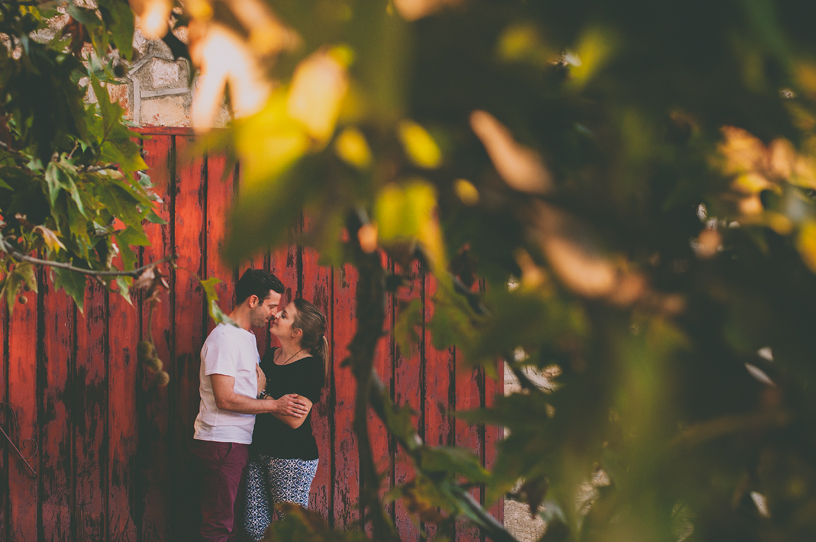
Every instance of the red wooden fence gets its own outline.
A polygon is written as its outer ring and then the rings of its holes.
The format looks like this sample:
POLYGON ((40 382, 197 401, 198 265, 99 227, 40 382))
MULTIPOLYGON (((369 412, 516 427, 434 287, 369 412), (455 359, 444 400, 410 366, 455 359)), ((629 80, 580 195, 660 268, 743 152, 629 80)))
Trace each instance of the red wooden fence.
MULTIPOLYGON (((39 294, 27 293, 28 303, 16 305, 13 318, 0 311, 0 331, 4 346, 0 360, 0 402, 8 402, 18 414, 20 440, 32 438, 39 443, 39 453, 31 461, 39 473, 33 478, 3 438, 0 448, 0 539, 10 542, 39 541, 195 541, 198 495, 189 446, 198 405, 199 350, 213 324, 207 319, 204 294, 190 274, 181 270, 170 274, 171 291, 153 315, 154 340, 172 380, 167 387, 156 387, 154 376, 136 362, 135 345, 147 330, 147 307, 135 296, 132 304, 94 284, 88 285, 83 316, 64 293, 54 291, 45 271, 38 274, 39 294)), ((193 140, 187 130, 147 129, 152 138, 143 142, 152 179, 163 198, 166 226, 147 225, 147 234, 153 245, 140 251, 141 262, 155 261, 175 249, 179 265, 202 277, 222 278, 219 295, 225 309, 231 309, 236 274, 249 265, 273 271, 287 284, 287 298, 299 295, 316 303, 328 316, 333 365, 331 382, 312 416, 321 458, 309 501, 334 527, 352 526, 358 518, 356 504, 359 493, 356 444, 352 429, 354 382, 349 370, 339 368, 355 329, 355 269, 319 267, 315 251, 294 245, 258 257, 236 270, 224 267, 218 256, 224 233, 224 217, 237 190, 236 171, 227 171, 224 157, 208 156, 184 165, 180 159, 193 140)), ((491 467, 498 429, 472 426, 448 416, 450 410, 478 407, 490 401, 503 386, 478 371, 456 371, 461 362, 455 350, 435 351, 426 333, 413 354, 401 352, 392 337, 385 336, 378 347, 377 369, 397 402, 412 405, 420 432, 431 444, 468 446, 480 455, 485 465, 491 467)), ((371 418, 372 442, 379 467, 390 485, 410 480, 412 470, 377 419, 371 418)), ((398 294, 398 300, 422 299, 430 318, 434 282, 415 267, 409 287, 398 294)), ((420 541, 421 531, 400 503, 389 507, 404 541, 420 541)), ((455 533, 443 533, 462 541, 481 540, 477 531, 459 524, 455 533)), ((274 340, 265 329, 255 330, 262 353, 274 340)), ((388 299, 388 326, 393 324, 397 302, 388 299)), ((501 519, 502 505, 492 510, 501 519)))

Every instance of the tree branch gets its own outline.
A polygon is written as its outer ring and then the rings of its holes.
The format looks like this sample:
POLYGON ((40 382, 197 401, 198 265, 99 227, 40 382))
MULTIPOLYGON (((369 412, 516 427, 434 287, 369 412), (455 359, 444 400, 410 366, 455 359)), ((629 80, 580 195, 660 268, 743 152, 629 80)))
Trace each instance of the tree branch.
MULTIPOLYGON (((500 522, 485 510, 464 487, 458 496, 460 503, 467 508, 472 515, 478 519, 478 527, 494 542, 518 542, 518 540, 510 534, 500 522)), ((384 400, 385 389, 376 372, 372 368, 371 384, 369 390, 369 399, 372 409, 383 422, 387 424, 386 418, 384 400)), ((418 434, 414 433, 411 438, 412 442, 403 439, 399 436, 392 433, 400 446, 411 455, 411 450, 415 449, 418 443, 423 443, 418 434)))
MULTIPOLYGON (((365 524, 367 513, 371 520, 374 541, 400 541, 394 526, 387 516, 379 497, 380 481, 373 455, 368 430, 368 398, 372 382, 373 368, 376 346, 381 336, 385 319, 386 296, 385 291, 385 273, 378 253, 365 253, 355 241, 353 245, 355 263, 359 273, 356 292, 358 327, 349 349, 349 356, 343 364, 349 363, 357 384, 353 429, 356 436, 361 476, 360 507, 361 523, 365 524)), ((356 240, 362 222, 358 213, 351 213, 347 224, 351 239, 356 240)))
POLYGON ((104 276, 127 276, 135 278, 139 276, 143 271, 151 267, 167 262, 175 261, 176 255, 172 254, 159 260, 128 271, 101 271, 79 268, 67 263, 45 260, 25 255, 13 250, 7 253, 18 260, 25 261, 32 264, 58 268, 80 273, 89 276, 103 277, 104 276))
MULTIPOLYGON (((357 242, 357 232, 362 224, 361 217, 355 213, 348 218, 347 226, 353 246, 355 264, 359 273, 356 293, 358 325, 357 331, 349 347, 350 357, 343 362, 349 364, 357 382, 357 392, 355 400, 355 415, 353 427, 356 436, 362 480, 360 498, 361 518, 365 518, 366 509, 370 515, 375 541, 399 540, 392 523, 388 519, 379 497, 379 478, 374 461, 368 433, 368 404, 387 427, 384 401, 385 389, 374 368, 374 360, 376 345, 382 335, 386 307, 385 274, 378 252, 364 253, 357 242)), ((518 542, 499 521, 487 512, 466 489, 462 488, 458 496, 459 504, 468 510, 468 514, 489 538, 495 542, 518 542)), ((424 443, 415 431, 408 439, 392 434, 409 455, 415 457, 415 450, 424 443)))

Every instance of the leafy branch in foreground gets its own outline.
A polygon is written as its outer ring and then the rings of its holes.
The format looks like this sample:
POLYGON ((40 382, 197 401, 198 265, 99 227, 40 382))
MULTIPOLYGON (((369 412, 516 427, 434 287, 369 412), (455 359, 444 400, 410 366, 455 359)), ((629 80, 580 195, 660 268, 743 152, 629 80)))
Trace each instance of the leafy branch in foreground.
POLYGON ((47 19, 56 15, 57 4, 41 3, 34 7, 3 3, 0 7, 0 32, 10 39, 0 42, 0 225, 0 292, 11 311, 22 288, 37 290, 33 266, 47 265, 56 288, 63 288, 83 310, 86 277, 92 276, 130 301, 129 290, 134 278, 156 263, 136 267, 137 255, 133 247, 149 245, 142 222, 164 223, 153 208, 161 201, 154 195, 136 133, 129 130, 122 118, 124 110, 110 99, 106 85, 115 84, 107 73, 92 70, 104 56, 130 55, 134 19, 128 5, 112 0, 102 0, 94 10, 68 3, 69 22, 49 42, 38 37, 37 31, 47 29, 47 19), (96 103, 85 102, 87 90, 91 89, 96 103), (82 47, 86 42, 93 44, 92 53, 82 47), (89 82, 84 89, 79 83, 83 79, 89 82))
MULTIPOLYGON (((367 251, 362 248, 357 234, 367 221, 363 211, 357 210, 349 214, 347 221, 353 262, 359 273, 356 294, 357 329, 349 347, 349 355, 340 365, 350 369, 357 383, 353 429, 356 437, 361 479, 360 502, 360 527, 371 525, 372 539, 378 542, 400 541, 399 537, 383 505, 380 489, 381 476, 376 467, 369 436, 369 408, 377 415, 413 463, 416 475, 411 481, 393 490, 390 498, 403 498, 420 521, 428 521, 442 525, 449 524, 458 517, 465 517, 496 542, 517 542, 514 537, 471 496, 468 485, 487 482, 488 474, 471 451, 453 447, 435 447, 424 444, 412 422, 410 408, 395 406, 374 367, 376 346, 381 338, 385 317, 386 295, 386 275, 379 251, 367 251)), ((265 541, 286 540, 291 542, 328 541, 347 542, 369 540, 359 529, 343 532, 331 530, 318 514, 289 506, 287 513, 294 513, 294 518, 270 525, 265 541)))

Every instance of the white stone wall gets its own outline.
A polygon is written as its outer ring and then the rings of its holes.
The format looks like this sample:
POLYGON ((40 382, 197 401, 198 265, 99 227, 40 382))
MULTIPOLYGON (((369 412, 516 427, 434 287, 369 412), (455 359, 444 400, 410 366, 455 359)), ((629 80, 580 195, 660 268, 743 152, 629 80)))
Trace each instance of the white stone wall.
MULTIPOLYGON (((504 523, 507 530, 520 542, 536 542, 544 533, 546 525, 538 516, 532 517, 528 505, 509 499, 505 499, 504 523)), ((504 379, 504 394, 507 395, 520 390, 519 382, 505 364, 504 379)), ((546 388, 550 387, 548 380, 530 368, 526 368, 525 372, 528 378, 539 386, 546 388)))
MULTIPOLYGON (((128 119, 138 126, 154 126, 187 127, 191 126, 190 108, 195 87, 195 80, 192 86, 188 85, 191 67, 185 59, 174 60, 170 49, 161 41, 146 40, 137 29, 134 41, 134 56, 125 79, 127 99, 123 100, 124 91, 119 92, 120 103, 128 110, 128 119)), ((224 104, 216 122, 216 126, 224 126, 229 120, 229 110, 224 104)), ((186 37, 181 35, 182 40, 186 37)))

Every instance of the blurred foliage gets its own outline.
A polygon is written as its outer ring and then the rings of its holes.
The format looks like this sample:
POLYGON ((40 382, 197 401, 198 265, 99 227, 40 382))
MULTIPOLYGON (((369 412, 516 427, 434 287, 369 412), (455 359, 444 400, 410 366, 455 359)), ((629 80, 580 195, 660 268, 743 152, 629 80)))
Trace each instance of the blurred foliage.
POLYGON ((369 540, 364 534, 354 530, 346 532, 332 529, 328 526, 320 513, 315 511, 305 509, 297 505, 289 503, 281 503, 278 507, 283 516, 280 520, 272 523, 265 534, 263 542, 363 542, 369 540))
MULTIPOLYGON (((145 290, 143 299, 152 309, 169 286, 158 264, 168 263, 175 268, 175 256, 171 254, 159 262, 139 262, 139 247, 150 244, 144 228, 147 223, 166 224, 157 212, 162 201, 153 191, 137 133, 131 130, 123 117, 125 110, 111 98, 113 87, 120 84, 133 51, 134 13, 128 3, 120 0, 72 1, 0 2, 0 295, 12 313, 16 303, 27 303, 26 291, 38 291, 38 281, 51 280, 55 289, 63 289, 83 311, 86 284, 90 276, 131 303, 131 288, 145 290), (37 266, 49 270, 38 277, 37 266)), ((157 385, 166 385, 170 379, 156 355, 141 355, 140 362, 156 375, 157 385)), ((203 284, 208 299, 209 311, 214 320, 229 322, 218 306, 213 282, 203 284)), ((152 329, 149 324, 141 349, 152 348, 152 329)))
MULTIPOLYGON (((409 0, 377 1, 271 0, 266 4, 281 36, 275 48, 253 48, 251 37, 264 24, 231 23, 217 11, 189 22, 204 43, 211 29, 228 24, 258 70, 278 83, 267 99, 224 134, 212 136, 245 164, 247 189, 236 202, 226 256, 235 261, 264 247, 284 243, 301 207, 315 219, 305 242, 316 246, 329 264, 349 260, 348 242, 383 251, 403 269, 416 259, 437 278, 433 319, 425 324, 437 347, 454 344, 471 364, 488 367, 502 357, 519 377, 530 366, 551 376, 546 390, 525 379, 521 391, 499 400, 494 408, 465 415, 469 420, 499 424, 510 430, 487 482, 487 505, 509 493, 551 522, 544 540, 767 540, 808 538, 816 529, 816 428, 810 383, 816 376, 816 207, 816 42, 808 23, 815 9, 800 2, 755 0, 687 3, 409 0), (358 236, 343 232, 344 215, 362 211, 372 222, 358 236), (477 278, 485 279, 484 294, 476 293, 477 278)), ((435 459, 447 476, 428 476, 416 452, 417 478, 397 491, 420 517, 425 510, 463 513, 440 496, 450 480, 480 482, 479 473, 435 459)), ((407 305, 395 326, 403 344, 412 341, 423 322, 417 306, 407 305)), ((396 435, 410 429, 410 416, 394 416, 389 425, 396 435)), ((244 3, 214 3, 239 12, 244 3)))
MULTIPOLYGON (((404 270, 416 259, 438 280, 430 329, 435 346, 454 344, 471 364, 487 367, 502 357, 521 382, 521 391, 498 400, 495 408, 464 415, 469 419, 508 427, 495 467, 487 478, 456 451, 425 451, 401 408, 385 416, 391 430, 411 452, 418 477, 397 491, 423 521, 444 521, 459 513, 478 523, 485 519, 466 502, 468 485, 487 479, 487 505, 506 494, 526 502, 550 524, 542 540, 629 541, 680 540, 808 540, 816 530, 816 405, 808 386, 816 374, 816 208, 816 42, 811 28, 816 7, 803 2, 758 0, 671 3, 448 0, 188 0, 176 15, 170 0, 132 2, 147 34, 173 41, 166 29, 187 26, 190 58, 201 71, 192 114, 196 128, 207 133, 226 89, 236 120, 228 131, 208 135, 208 146, 231 151, 242 164, 244 183, 232 214, 225 257, 235 262, 267 247, 285 243, 303 208, 312 219, 305 239, 332 265, 352 259, 348 244, 383 251, 404 270), (343 230, 349 212, 373 220, 358 232, 343 230), (550 376, 546 389, 523 376, 529 366, 550 376)), ((58 108, 56 131, 41 123, 8 124, 31 156, 44 165, 38 196, 47 210, 52 192, 72 209, 70 148, 88 129, 76 106, 58 108)), ((342 540, 363 534, 331 532, 295 512, 272 529, 291 540, 342 540)), ((48 82, 77 63, 61 66, 58 53, 43 53, 55 69, 30 71, 58 96, 50 104, 80 103, 71 89, 48 82)), ((420 315, 408 307, 395 327, 409 340, 420 315)), ((8 276, 21 285, 30 275, 22 265, 8 276)), ((17 116, 35 108, 20 97, 17 116)), ((4 63, 28 70, 23 60, 4 63)))

